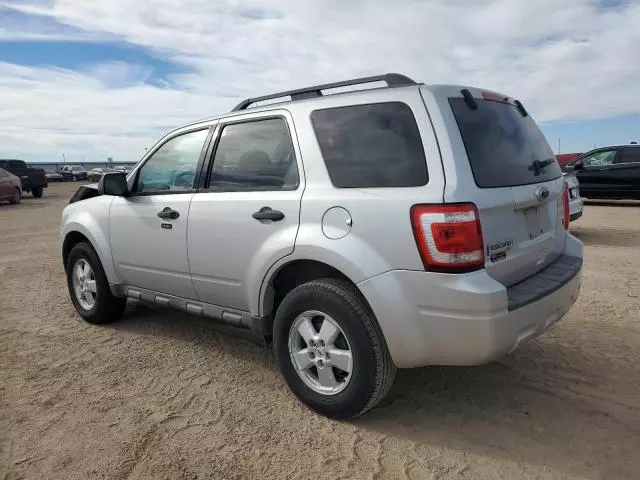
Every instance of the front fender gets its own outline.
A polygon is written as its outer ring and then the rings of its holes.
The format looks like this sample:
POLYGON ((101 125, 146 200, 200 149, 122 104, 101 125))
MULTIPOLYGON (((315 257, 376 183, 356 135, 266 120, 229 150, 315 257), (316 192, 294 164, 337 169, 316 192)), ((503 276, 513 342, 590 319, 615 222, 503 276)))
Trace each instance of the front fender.
POLYGON ((114 197, 100 196, 76 203, 67 206, 63 212, 60 234, 60 250, 62 255, 65 241, 71 232, 78 232, 87 238, 98 255, 108 280, 112 284, 119 283, 115 269, 109 241, 108 219, 110 206, 114 197))

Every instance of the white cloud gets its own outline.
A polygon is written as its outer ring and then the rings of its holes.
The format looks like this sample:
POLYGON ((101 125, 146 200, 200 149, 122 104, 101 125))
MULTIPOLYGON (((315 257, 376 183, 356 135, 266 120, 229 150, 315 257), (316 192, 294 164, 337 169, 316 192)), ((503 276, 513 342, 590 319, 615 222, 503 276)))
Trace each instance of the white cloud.
MULTIPOLYGON (((398 0, 392 3, 370 0, 297 2, 293 0, 234 1, 178 0, 88 2, 84 0, 60 0, 11 6, 18 11, 51 18, 87 38, 116 38, 154 50, 160 56, 189 67, 190 73, 176 76, 163 88, 144 83, 149 74, 146 66, 108 63, 81 72, 0 64, 0 125, 0 155, 12 151, 36 155, 50 153, 55 160, 64 151, 68 158, 113 156, 120 160, 135 159, 168 127, 228 110, 242 97, 367 74, 396 71, 428 83, 463 83, 494 89, 522 99, 538 121, 605 117, 640 112, 640 52, 640 2, 629 2, 624 9, 603 10, 595 0, 487 0, 398 0)), ((0 29, 0 39, 56 37, 56 32, 13 27, 0 29)))

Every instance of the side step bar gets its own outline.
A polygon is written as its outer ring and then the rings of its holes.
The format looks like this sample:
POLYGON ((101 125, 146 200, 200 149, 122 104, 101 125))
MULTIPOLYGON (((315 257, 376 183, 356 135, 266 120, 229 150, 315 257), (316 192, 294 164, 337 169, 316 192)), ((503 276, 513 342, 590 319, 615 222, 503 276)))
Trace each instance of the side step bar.
POLYGON ((193 315, 210 318, 222 323, 238 328, 250 330, 262 340, 268 339, 271 335, 272 321, 270 317, 256 317, 247 312, 189 299, 165 294, 146 289, 124 285, 109 285, 113 296, 123 297, 174 309, 193 315))

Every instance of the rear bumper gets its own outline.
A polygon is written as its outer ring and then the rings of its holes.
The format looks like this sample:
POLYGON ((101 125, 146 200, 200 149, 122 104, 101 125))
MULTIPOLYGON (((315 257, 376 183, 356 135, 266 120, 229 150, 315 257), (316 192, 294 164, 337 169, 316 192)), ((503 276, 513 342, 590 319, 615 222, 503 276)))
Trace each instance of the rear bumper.
MULTIPOLYGON (((545 291, 544 295, 509 311, 509 293, 514 287, 508 289, 483 271, 460 275, 441 274, 430 272, 404 271, 391 271, 362 282, 358 286, 370 304, 380 324, 392 357, 398 367, 405 368, 427 365, 474 365, 486 363, 514 350, 524 343, 540 334, 565 315, 578 297, 581 283, 580 264, 572 272, 557 283, 557 288, 545 291)), ((582 243, 569 234, 564 254, 569 257, 582 258, 582 243)))
POLYGON ((570 222, 572 222, 580 218, 581 217, 583 213, 581 209, 580 211, 576 212, 577 213, 570 214, 570 222))
POLYGON ((581 197, 577 197, 579 198, 571 199, 569 205, 570 221, 573 221, 577 219, 582 216, 583 208, 583 201, 581 197))

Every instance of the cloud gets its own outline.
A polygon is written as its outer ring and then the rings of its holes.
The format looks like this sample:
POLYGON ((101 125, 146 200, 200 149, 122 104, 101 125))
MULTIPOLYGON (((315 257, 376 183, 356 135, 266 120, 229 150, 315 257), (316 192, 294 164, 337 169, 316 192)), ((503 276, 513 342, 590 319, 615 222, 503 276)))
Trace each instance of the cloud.
POLYGON ((170 75, 164 84, 149 84, 147 66, 123 62, 108 63, 77 71, 0 63, 0 96, 2 100, 0 146, 27 155, 80 155, 135 160, 166 128, 229 110, 240 98, 312 84, 390 71, 401 72, 426 83, 452 83, 476 85, 504 92, 523 100, 538 121, 597 118, 640 112, 640 65, 637 48, 640 43, 640 2, 615 2, 609 5, 593 0, 504 0, 486 1, 464 0, 400 0, 390 3, 373 0, 333 0, 298 2, 291 0, 236 1, 180 0, 86 2, 82 0, 62 0, 32 3, 3 3, 7 8, 28 18, 47 19, 29 23, 26 29, 14 23, 9 28, 0 21, 0 39, 60 38, 66 32, 77 37, 116 40, 137 45, 182 68, 184 72, 170 75))

